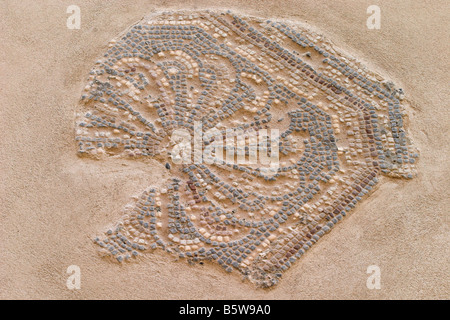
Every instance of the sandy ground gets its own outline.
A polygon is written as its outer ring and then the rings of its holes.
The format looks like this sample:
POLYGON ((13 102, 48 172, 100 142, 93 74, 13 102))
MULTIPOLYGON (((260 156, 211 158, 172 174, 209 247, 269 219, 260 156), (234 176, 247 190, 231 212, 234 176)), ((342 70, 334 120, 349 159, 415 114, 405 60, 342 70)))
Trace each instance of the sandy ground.
POLYGON ((29 1, 1 0, 0 5, 0 133, 0 298, 7 299, 290 299, 412 299, 450 298, 449 229, 449 121, 448 59, 450 38, 448 19, 450 12, 448 1, 321 1, 222 1, 128 1, 76 0, 29 1), (173 9, 223 8, 256 16, 297 20, 314 25, 339 47, 344 48, 377 71, 385 74, 401 86, 414 103, 410 115, 410 134, 421 153, 417 177, 410 182, 383 178, 377 191, 285 273, 279 285, 270 290, 256 289, 250 282, 242 282, 239 275, 228 275, 219 268, 211 266, 190 266, 184 262, 174 262, 172 257, 161 252, 146 255, 142 262, 120 265, 99 259, 90 237, 118 218, 124 205, 136 194, 167 173, 155 171, 156 162, 144 163, 121 160, 96 161, 77 158, 74 140, 74 112, 88 72, 109 41, 130 25, 152 11, 165 8, 173 9), (69 30, 66 26, 66 7, 72 4, 80 5, 82 13, 81 30, 69 30), (366 7, 375 3, 381 7, 381 30, 366 29, 366 7), (66 288, 66 269, 70 264, 81 267, 81 289, 71 291, 66 288), (368 265, 378 265, 381 270, 381 290, 369 290, 366 286, 368 265))

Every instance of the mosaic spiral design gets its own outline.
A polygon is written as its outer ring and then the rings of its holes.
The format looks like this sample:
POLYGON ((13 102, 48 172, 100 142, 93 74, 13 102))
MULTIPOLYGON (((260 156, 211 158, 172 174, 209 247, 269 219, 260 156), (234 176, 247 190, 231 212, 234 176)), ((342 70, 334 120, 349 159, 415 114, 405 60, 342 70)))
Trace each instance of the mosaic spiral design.
POLYGON ((229 272, 236 269, 259 287, 273 286, 288 268, 371 192, 381 175, 402 178, 413 178, 417 151, 412 148, 404 127, 403 92, 353 59, 344 55, 320 35, 294 24, 237 16, 228 12, 170 12, 156 14, 136 24, 117 39, 111 41, 107 50, 91 71, 81 100, 76 122, 76 140, 79 155, 103 159, 107 157, 124 157, 137 160, 151 156, 161 162, 171 174, 171 179, 158 186, 143 186, 144 191, 133 204, 127 206, 122 218, 102 236, 95 238, 95 243, 113 259, 123 263, 158 248, 194 263, 215 262, 229 272), (197 120, 206 129, 216 128, 225 136, 225 129, 238 129, 249 135, 263 129, 279 128, 280 167, 275 175, 265 175, 261 167, 229 163, 176 165, 170 162, 171 134, 181 127, 194 135, 194 124, 197 120))

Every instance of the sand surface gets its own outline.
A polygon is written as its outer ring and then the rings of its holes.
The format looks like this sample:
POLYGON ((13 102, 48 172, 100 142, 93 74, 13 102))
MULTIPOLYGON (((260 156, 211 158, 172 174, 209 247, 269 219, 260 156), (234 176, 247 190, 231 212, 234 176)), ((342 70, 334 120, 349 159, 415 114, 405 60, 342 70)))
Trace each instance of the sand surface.
POLYGON ((0 125, 2 129, 0 151, 0 298, 7 299, 365 299, 412 299, 450 298, 449 271, 449 167, 447 163, 449 138, 449 111, 448 68, 450 7, 446 1, 421 2, 417 1, 376 1, 381 9, 381 30, 368 30, 366 8, 373 3, 368 1, 254 1, 242 3, 233 1, 173 1, 56 1, 3 1, 1 6, 0 33, 0 125), (74 112, 88 73, 96 59, 105 49, 108 41, 152 11, 164 9, 199 9, 220 8, 262 17, 296 20, 313 25, 337 45, 395 82, 413 103, 409 115, 409 134, 420 151, 417 178, 407 181, 383 178, 376 191, 284 274, 282 281, 273 289, 256 289, 252 284, 212 266, 191 266, 161 252, 147 255, 140 262, 121 265, 101 260, 90 238, 120 216, 123 206, 146 186, 167 176, 159 162, 143 162, 109 159, 105 162, 78 158, 74 141, 74 112), (66 7, 75 3, 81 7, 82 22, 80 31, 66 28, 66 7), (381 290, 369 290, 366 286, 368 265, 378 265, 381 270, 381 290), (66 268, 77 264, 81 269, 81 290, 68 290, 66 268))

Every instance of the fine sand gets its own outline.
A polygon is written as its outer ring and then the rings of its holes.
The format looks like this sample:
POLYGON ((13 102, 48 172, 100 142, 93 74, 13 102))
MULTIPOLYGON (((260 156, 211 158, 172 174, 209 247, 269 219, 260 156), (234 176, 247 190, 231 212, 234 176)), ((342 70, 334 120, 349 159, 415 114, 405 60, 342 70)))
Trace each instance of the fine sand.
POLYGON ((449 25, 450 7, 446 1, 435 1, 425 4, 419 1, 376 1, 381 9, 381 30, 369 30, 366 25, 368 1, 260 1, 193 1, 52 1, 43 3, 32 1, 3 1, 0 10, 0 71, 0 124, 2 131, 0 142, 0 298, 7 299, 335 299, 450 299, 449 270, 449 227, 448 216, 450 179, 447 161, 449 140, 448 83, 449 25), (158 161, 143 162, 114 159, 100 161, 78 158, 74 138, 74 114, 89 71, 110 40, 144 16, 157 10, 204 9, 222 9, 267 18, 287 19, 310 24, 343 49, 402 88, 412 105, 408 113, 409 135, 420 152, 416 177, 410 181, 383 177, 376 190, 286 272, 278 285, 271 289, 259 289, 237 274, 228 274, 214 265, 191 266, 159 251, 146 255, 137 263, 118 264, 102 259, 97 253, 91 237, 121 216, 123 206, 146 187, 169 176, 158 161), (66 28, 67 5, 80 5, 82 18, 80 31, 66 28), (381 290, 370 290, 366 287, 367 267, 375 264, 381 269, 381 290), (67 269, 72 264, 81 268, 81 290, 69 290, 66 285, 67 269))

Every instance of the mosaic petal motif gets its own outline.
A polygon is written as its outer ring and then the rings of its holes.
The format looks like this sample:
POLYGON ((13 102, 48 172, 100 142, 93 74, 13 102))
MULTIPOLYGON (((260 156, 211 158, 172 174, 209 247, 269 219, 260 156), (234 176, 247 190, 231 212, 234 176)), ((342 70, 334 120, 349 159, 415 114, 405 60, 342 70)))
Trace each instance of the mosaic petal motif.
MULTIPOLYGON (((232 12, 163 12, 146 18, 132 27, 117 39, 110 42, 108 49, 92 70, 82 97, 76 121, 76 139, 79 155, 103 159, 107 157, 124 157, 137 160, 152 157, 164 163, 173 177, 157 186, 143 186, 144 191, 133 204, 127 206, 122 217, 111 230, 94 240, 108 255, 119 262, 125 262, 158 248, 192 263, 216 262, 227 271, 238 270, 257 286, 266 287, 276 284, 284 272, 315 243, 341 220, 363 199, 369 195, 381 175, 408 179, 414 177, 417 152, 408 140, 404 125, 404 105, 403 92, 377 74, 369 71, 354 59, 344 55, 322 36, 296 24, 236 16, 232 12), (226 128, 241 132, 249 139, 265 129, 280 131, 279 144, 280 167, 274 175, 266 174, 261 166, 238 164, 228 161, 212 164, 174 164, 170 156, 174 131, 182 129, 194 137, 195 123, 201 123, 203 130, 215 128, 224 136, 226 128)), ((213 141, 204 137, 204 148, 213 141)))

